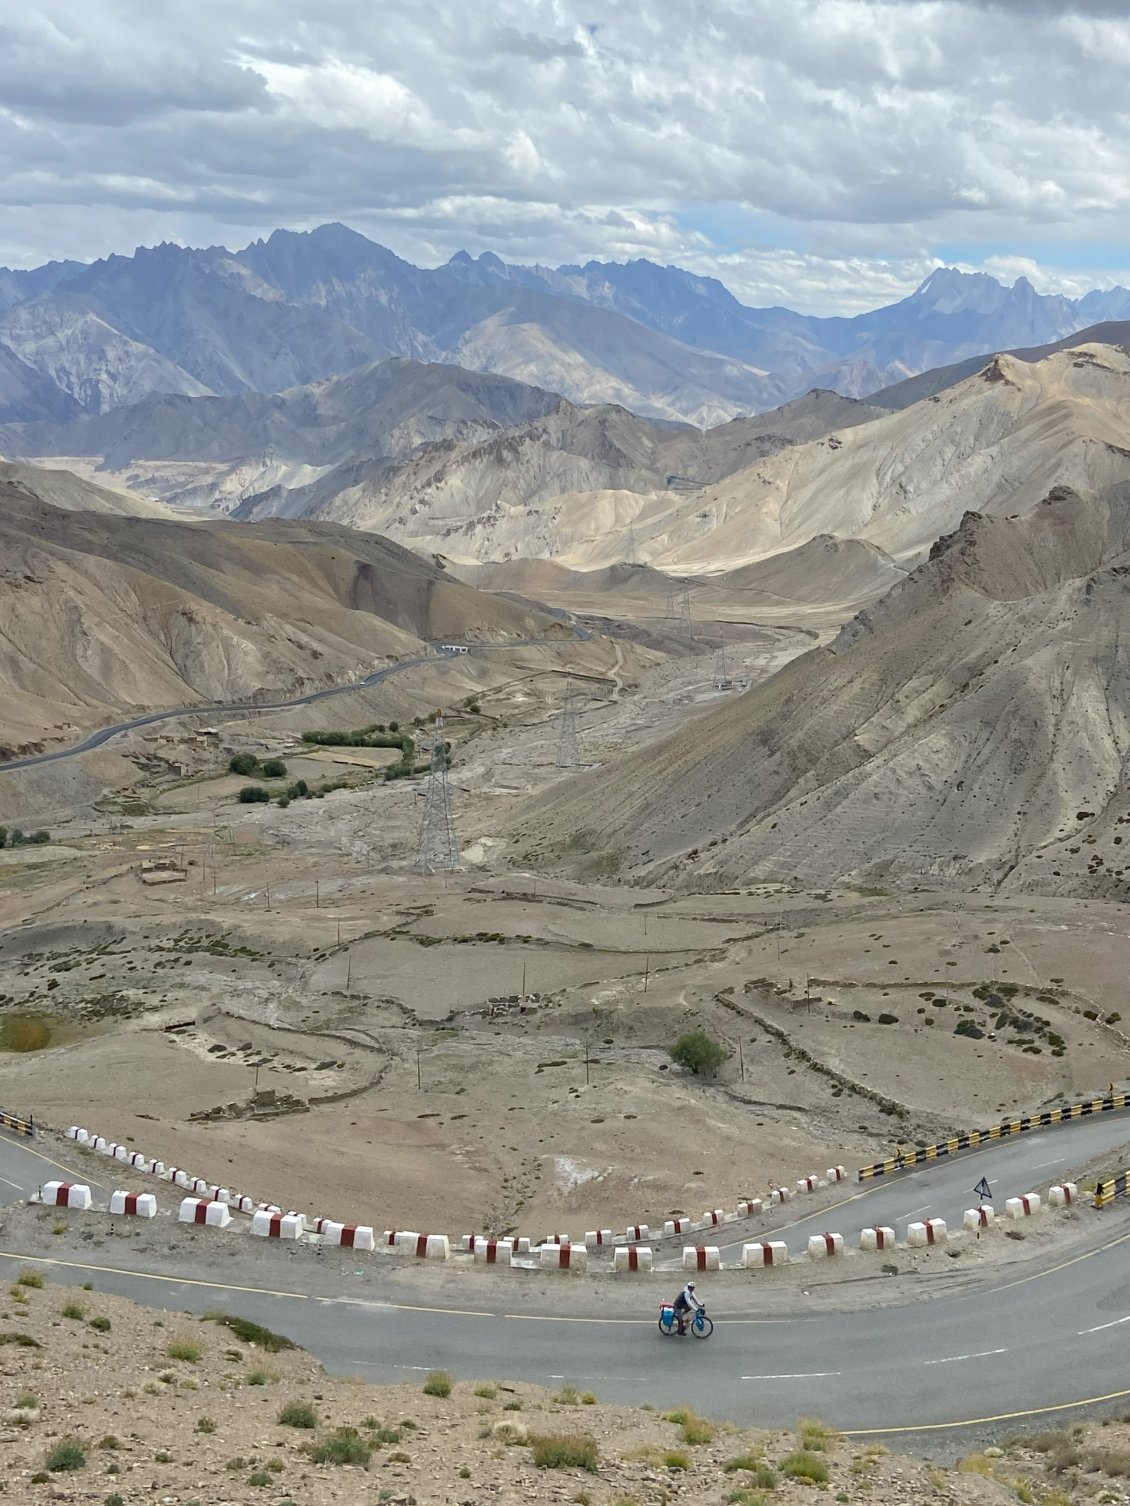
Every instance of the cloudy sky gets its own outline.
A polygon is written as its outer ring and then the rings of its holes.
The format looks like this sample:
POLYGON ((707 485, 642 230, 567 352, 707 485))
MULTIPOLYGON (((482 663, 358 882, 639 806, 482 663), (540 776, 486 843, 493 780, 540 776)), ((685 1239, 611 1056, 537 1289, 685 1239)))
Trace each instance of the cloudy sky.
POLYGON ((1044 292, 1130 283, 1130 2, 1122 0, 524 0, 198 0, 42 0, 0 8, 0 263, 26 267, 57 256, 87 259, 161 240, 237 246, 276 227, 306 228, 339 218, 418 264, 438 264, 460 248, 542 263, 644 256, 718 274, 745 302, 849 313, 900 297, 940 262, 987 270, 1009 282, 1022 271, 1044 292))

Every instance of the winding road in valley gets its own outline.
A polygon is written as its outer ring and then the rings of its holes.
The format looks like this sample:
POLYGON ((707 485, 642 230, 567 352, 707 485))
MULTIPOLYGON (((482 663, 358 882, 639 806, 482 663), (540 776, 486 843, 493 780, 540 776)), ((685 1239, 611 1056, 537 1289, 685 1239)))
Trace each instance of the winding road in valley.
MULTIPOLYGON (((436 651, 406 659, 354 681, 278 702, 245 701, 173 708, 152 712, 100 728, 78 744, 0 763, 0 775, 74 757, 95 750, 123 733, 182 717, 212 717, 288 710, 375 686, 392 677, 425 664, 457 663, 462 656, 457 652, 446 652, 436 644, 436 651)), ((503 643, 452 645, 476 656, 528 647, 555 645, 576 640, 591 641, 593 634, 579 624, 569 622, 574 640, 556 637, 545 637, 510 640, 503 643)))
MULTIPOLYGON (((709 1343, 661 1338, 653 1321, 659 1298, 672 1295, 682 1276, 583 1278, 452 1267, 397 1266, 365 1256, 323 1261, 310 1250, 259 1247, 241 1262, 230 1237, 185 1229, 185 1254, 162 1258, 142 1250, 148 1226, 75 1252, 61 1241, 26 1248, 0 1227, 0 1262, 6 1280, 20 1264, 36 1263, 61 1283, 93 1281, 96 1287, 162 1309, 195 1312, 226 1308, 286 1333, 335 1372, 383 1382, 442 1367, 461 1379, 488 1377, 594 1390, 605 1402, 694 1405, 702 1413, 748 1425, 792 1426, 798 1415, 815 1414, 858 1436, 903 1434, 902 1447, 966 1451, 980 1441, 1130 1397, 1130 1207, 1129 1201, 1098 1213, 1084 1208, 1055 1241, 1015 1247, 997 1264, 953 1260, 951 1270, 914 1276, 902 1249, 890 1257, 906 1273, 896 1281, 881 1273, 882 1256, 844 1260, 837 1285, 816 1285, 815 1269, 702 1276, 700 1286, 717 1326, 709 1343)), ((1045 1130, 859 1188, 851 1185, 814 1214, 750 1225, 746 1238, 779 1234, 799 1251, 809 1230, 839 1229, 851 1244, 862 1226, 890 1222, 903 1238, 907 1220, 936 1210, 950 1217, 974 1200, 969 1190, 984 1174, 998 1199, 1045 1186, 1092 1159, 1109 1155, 1111 1172, 1122 1167, 1130 1120, 1114 1114, 1045 1130)), ((0 1136, 0 1202, 21 1200, 51 1176, 89 1181, 64 1150, 0 1136)))

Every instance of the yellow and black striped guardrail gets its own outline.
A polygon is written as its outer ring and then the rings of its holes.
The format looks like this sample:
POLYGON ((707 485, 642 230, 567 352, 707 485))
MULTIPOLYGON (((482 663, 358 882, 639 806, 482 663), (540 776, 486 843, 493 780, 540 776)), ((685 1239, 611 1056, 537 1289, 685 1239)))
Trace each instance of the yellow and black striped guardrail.
POLYGON ((1101 1208, 1114 1201, 1116 1197, 1126 1195, 1130 1181, 1130 1171, 1124 1170, 1113 1177, 1097 1182, 1095 1190, 1093 1204, 1094 1208, 1101 1208))
POLYGON ((19 1117, 0 1111, 0 1128, 34 1139, 35 1133, 34 1121, 30 1119, 26 1120, 19 1117))
POLYGON ((1116 1092, 1105 1096, 1006 1121, 989 1129, 965 1132, 924 1148, 917 1148, 858 1169, 858 1180, 862 1182, 926 1163, 969 1149, 1036 1129, 1118 1109, 1130 1108, 1130 1092, 1116 1092))

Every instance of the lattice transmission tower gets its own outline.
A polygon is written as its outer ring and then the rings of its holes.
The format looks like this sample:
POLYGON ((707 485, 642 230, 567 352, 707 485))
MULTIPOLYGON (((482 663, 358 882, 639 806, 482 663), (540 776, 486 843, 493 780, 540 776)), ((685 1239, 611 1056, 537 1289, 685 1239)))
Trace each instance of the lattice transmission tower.
POLYGON ((639 563, 638 558, 636 538, 634 527, 634 523, 630 523, 628 531, 625 563, 630 566, 635 566, 639 563))
POLYGON ((582 763, 579 750, 576 717, 571 681, 568 678, 560 716, 556 763, 559 768, 579 768, 582 763))
POLYGON ((448 770, 449 761, 442 713, 437 713, 431 750, 431 760, 420 832, 417 865, 421 872, 455 871, 459 864, 459 847, 452 809, 448 770))
POLYGON ((714 680, 715 688, 722 689, 730 688, 732 681, 728 670, 725 641, 723 640, 715 654, 714 661, 714 680))
POLYGON ((692 628, 690 585, 689 579, 680 581, 672 579, 668 582, 666 599, 665 616, 669 619, 673 619, 681 630, 690 632, 692 628))

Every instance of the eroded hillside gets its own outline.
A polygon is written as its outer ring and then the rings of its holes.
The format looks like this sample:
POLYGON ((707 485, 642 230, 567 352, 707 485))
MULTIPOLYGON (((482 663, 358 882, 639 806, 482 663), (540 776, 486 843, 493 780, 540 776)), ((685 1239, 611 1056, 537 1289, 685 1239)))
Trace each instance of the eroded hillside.
POLYGON ((579 828, 587 846, 611 853, 623 874, 669 877, 713 888, 759 880, 821 882, 946 881, 1122 896, 1130 890, 1120 851, 1130 800, 1123 769, 1130 738, 1130 661, 1127 656, 1130 490, 1125 484, 1095 499, 1060 489, 1023 518, 994 518, 970 513, 921 568, 844 628, 832 644, 806 654, 735 702, 725 704, 652 749, 570 781, 521 815, 516 830, 541 861, 566 866, 579 828))

